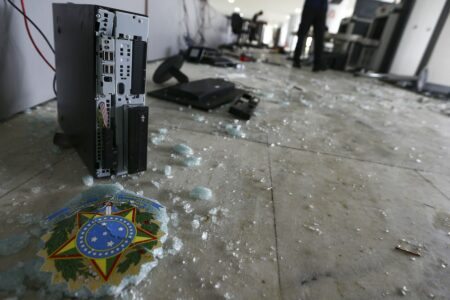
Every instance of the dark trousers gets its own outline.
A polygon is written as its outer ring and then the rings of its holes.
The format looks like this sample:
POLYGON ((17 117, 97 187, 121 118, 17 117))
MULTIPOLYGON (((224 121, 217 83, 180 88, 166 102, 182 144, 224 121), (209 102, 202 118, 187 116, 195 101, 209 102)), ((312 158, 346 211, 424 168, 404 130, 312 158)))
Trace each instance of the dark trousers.
POLYGON ((327 10, 321 9, 309 8, 305 7, 302 14, 302 17, 298 32, 298 40, 294 54, 294 62, 300 62, 304 41, 308 34, 311 24, 314 28, 314 67, 320 67, 323 65, 322 56, 323 58, 324 41, 325 27, 327 10))

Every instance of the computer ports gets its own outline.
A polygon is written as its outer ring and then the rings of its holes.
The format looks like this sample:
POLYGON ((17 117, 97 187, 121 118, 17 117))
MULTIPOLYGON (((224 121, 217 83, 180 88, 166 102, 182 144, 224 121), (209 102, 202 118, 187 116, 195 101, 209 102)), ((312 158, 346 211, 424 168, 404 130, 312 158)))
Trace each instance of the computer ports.
POLYGON ((110 51, 103 51, 103 60, 108 61, 113 61, 114 59, 114 52, 110 51))
POLYGON ((114 66, 112 65, 103 65, 103 74, 113 74, 114 72, 114 66))

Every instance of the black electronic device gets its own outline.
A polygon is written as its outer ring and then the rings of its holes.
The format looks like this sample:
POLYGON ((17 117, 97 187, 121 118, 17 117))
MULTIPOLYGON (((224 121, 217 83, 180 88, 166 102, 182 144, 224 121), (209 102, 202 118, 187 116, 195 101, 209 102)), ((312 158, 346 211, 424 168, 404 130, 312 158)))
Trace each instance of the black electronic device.
POLYGON ((246 93, 241 96, 229 109, 229 113, 235 116, 236 118, 244 120, 250 120, 250 119, 253 115, 256 108, 260 102, 259 98, 258 98, 246 93))
POLYGON ((166 88, 154 91, 148 93, 148 95, 157 98, 204 110, 210 110, 234 101, 246 92, 242 91, 244 90, 236 89, 234 83, 226 81, 222 79, 212 78, 205 79, 186 83, 182 83, 166 88))
POLYGON ((202 63, 218 67, 235 67, 238 65, 231 60, 227 58, 223 57, 222 53, 216 49, 204 47, 192 46, 186 52, 185 56, 187 61, 194 63, 202 63))
MULTIPOLYGON (((185 57, 187 61, 195 63, 200 63, 205 54, 207 50, 207 48, 203 47, 190 47, 186 52, 186 53, 185 57)), ((217 53, 214 50, 213 54, 217 53)))
POLYGON ((106 7, 94 5, 66 3, 54 3, 53 8, 53 17, 56 57, 56 77, 58 85, 57 105, 59 124, 65 133, 55 135, 54 143, 66 147, 69 142, 77 151, 91 173, 98 178, 135 173, 146 170, 148 109, 145 105, 146 60, 148 31, 149 25, 147 16, 106 7))

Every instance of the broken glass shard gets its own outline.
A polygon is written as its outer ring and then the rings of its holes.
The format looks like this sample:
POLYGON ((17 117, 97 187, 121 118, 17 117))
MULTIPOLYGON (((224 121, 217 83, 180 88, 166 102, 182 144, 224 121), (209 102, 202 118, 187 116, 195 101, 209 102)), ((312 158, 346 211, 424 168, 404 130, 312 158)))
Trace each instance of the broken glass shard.
POLYGON ((173 147, 174 152, 175 152, 180 155, 188 157, 194 154, 194 152, 192 148, 184 144, 179 144, 173 147))
POLYGON ((197 157, 191 156, 192 157, 188 157, 183 160, 183 164, 187 167, 193 167, 200 166, 202 161, 202 159, 201 157, 197 157))
POLYGON ((212 196, 213 196, 212 191, 208 188, 200 186, 196 186, 190 193, 190 196, 195 199, 200 200, 208 201, 211 200, 212 196))

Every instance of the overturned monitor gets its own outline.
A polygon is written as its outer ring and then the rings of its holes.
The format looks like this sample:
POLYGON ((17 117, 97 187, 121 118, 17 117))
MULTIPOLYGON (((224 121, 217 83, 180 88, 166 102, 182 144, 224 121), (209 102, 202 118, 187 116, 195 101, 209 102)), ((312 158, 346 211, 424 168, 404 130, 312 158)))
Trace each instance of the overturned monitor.
POLYGON ((54 31, 56 54, 56 68, 58 111, 58 121, 65 135, 76 149, 91 173, 98 178, 114 175, 132 174, 146 170, 147 162, 148 112, 145 102, 146 57, 149 20, 147 16, 94 5, 69 4, 53 4, 54 31))
POLYGON ((165 60, 156 70, 153 77, 153 81, 158 84, 164 83, 175 77, 179 84, 147 93, 149 96, 194 107, 206 111, 234 101, 240 97, 245 92, 239 89, 236 89, 234 84, 219 78, 208 78, 190 82, 188 77, 181 71, 184 61, 184 57, 180 55, 176 55, 165 60))
POLYGON ((244 91, 236 88, 234 83, 218 78, 209 78, 186 83, 182 83, 172 86, 147 93, 149 96, 173 102, 206 111, 217 108, 225 104, 233 102, 241 97, 244 93, 244 91))

